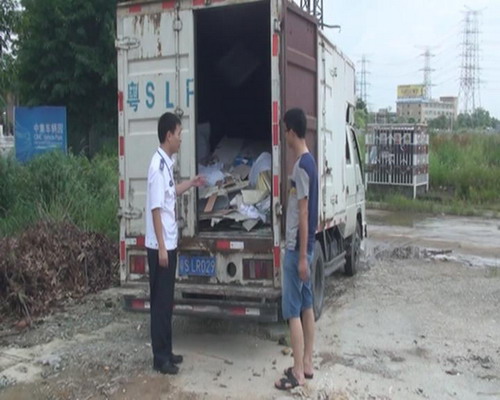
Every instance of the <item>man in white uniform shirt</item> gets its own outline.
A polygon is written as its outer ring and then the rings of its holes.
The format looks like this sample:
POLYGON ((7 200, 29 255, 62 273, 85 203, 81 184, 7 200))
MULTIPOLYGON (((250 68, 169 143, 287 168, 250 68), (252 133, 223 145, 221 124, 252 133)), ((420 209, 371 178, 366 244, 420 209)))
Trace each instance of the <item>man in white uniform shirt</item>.
POLYGON ((174 289, 177 261, 177 253, 178 230, 176 214, 176 197, 193 187, 203 186, 206 180, 201 176, 176 184, 174 181, 172 156, 179 151, 181 143, 181 121, 177 116, 171 113, 164 113, 158 121, 158 137, 160 144, 151 161, 148 173, 146 215, 146 244, 149 270, 150 294, 151 335, 153 355, 153 368, 164 374, 176 374, 183 357, 172 352, 172 316, 174 296, 174 289))

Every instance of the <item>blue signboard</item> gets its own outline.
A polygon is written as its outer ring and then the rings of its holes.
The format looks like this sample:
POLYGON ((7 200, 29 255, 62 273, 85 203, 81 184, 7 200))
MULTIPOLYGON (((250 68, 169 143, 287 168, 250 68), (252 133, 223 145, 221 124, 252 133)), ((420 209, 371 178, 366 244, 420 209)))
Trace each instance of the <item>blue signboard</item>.
POLYGON ((26 162, 33 158, 35 155, 58 149, 66 153, 67 149, 67 132, 66 107, 48 107, 16 107, 14 112, 15 122, 15 147, 17 160, 21 162, 26 162))

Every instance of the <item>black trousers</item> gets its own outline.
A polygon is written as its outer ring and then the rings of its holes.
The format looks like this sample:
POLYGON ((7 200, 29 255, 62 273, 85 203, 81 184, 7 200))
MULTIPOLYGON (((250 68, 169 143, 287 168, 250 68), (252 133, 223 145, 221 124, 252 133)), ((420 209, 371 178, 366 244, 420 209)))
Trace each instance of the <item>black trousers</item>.
POLYGON ((159 251, 147 248, 147 253, 149 269, 150 297, 151 336, 154 365, 160 367, 166 362, 169 361, 172 354, 172 317, 174 301, 174 292, 175 278, 177 263, 177 250, 168 251, 168 267, 159 267, 159 251))

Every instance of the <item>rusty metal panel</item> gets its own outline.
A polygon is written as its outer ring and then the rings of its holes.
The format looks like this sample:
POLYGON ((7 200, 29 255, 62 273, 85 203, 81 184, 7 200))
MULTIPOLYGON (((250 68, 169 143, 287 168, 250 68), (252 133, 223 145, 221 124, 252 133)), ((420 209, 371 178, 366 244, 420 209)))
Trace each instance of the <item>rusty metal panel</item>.
MULTIPOLYGON (((299 107, 305 111, 307 118, 307 128, 306 141, 309 149, 316 161, 318 153, 317 138, 317 117, 318 113, 317 98, 317 52, 318 28, 316 19, 299 8, 296 4, 286 1, 283 30, 282 71, 282 93, 283 104, 282 115, 290 108, 299 107)), ((296 158, 287 147, 283 136, 283 158, 286 168, 282 169, 282 187, 283 203, 287 204, 289 187, 288 177, 291 173, 296 158)), ((283 230, 285 219, 283 218, 283 230)))
MULTIPOLYGON (((288 3, 284 25, 285 35, 285 60, 284 85, 285 95, 284 110, 294 107, 299 107, 304 110, 308 118, 307 144, 313 155, 317 158, 317 29, 317 25, 315 20, 292 3, 288 3)), ((287 173, 290 173, 294 162, 293 156, 287 155, 287 173)))

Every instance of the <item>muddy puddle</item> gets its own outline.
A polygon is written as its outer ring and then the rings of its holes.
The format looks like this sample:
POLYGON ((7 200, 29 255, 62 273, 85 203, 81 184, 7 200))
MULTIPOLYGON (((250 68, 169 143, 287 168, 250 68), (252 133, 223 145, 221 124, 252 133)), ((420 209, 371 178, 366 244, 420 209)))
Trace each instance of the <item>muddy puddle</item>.
POLYGON ((500 268, 500 220, 474 217, 434 216, 404 212, 396 212, 377 210, 368 210, 368 230, 370 239, 366 245, 367 257, 406 259, 410 258, 439 260, 444 261, 454 261, 472 267, 500 268))

